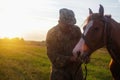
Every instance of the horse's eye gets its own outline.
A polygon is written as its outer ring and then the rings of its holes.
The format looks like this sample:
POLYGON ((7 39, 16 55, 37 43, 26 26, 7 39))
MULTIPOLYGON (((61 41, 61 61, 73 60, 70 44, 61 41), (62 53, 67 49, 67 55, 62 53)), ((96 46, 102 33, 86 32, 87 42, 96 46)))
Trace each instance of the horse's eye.
POLYGON ((97 26, 96 28, 95 26, 94 31, 98 31, 99 30, 97 26))

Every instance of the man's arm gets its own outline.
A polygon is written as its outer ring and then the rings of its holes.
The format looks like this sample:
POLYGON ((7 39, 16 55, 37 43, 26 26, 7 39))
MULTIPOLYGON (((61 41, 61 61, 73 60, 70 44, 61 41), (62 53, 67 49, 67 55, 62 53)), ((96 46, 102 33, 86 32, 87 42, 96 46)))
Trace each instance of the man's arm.
POLYGON ((61 68, 69 64, 70 62, 71 64, 71 60, 76 60, 73 58, 70 57, 72 56, 65 56, 60 54, 61 52, 61 47, 58 42, 57 37, 55 35, 54 30, 53 32, 51 31, 52 32, 49 31, 47 35, 46 41, 47 45, 47 54, 50 60, 55 67, 60 68, 61 68))

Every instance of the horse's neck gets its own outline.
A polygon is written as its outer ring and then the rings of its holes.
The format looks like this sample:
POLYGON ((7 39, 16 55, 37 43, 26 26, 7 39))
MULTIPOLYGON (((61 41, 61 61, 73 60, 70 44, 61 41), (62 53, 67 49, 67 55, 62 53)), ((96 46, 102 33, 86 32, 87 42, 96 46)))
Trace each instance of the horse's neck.
MULTIPOLYGON (((114 60, 120 63, 120 55, 119 57, 120 53, 120 36, 119 38, 120 34, 119 36, 120 32, 120 24, 113 20, 112 22, 111 20, 111 24, 110 29, 111 27, 110 32, 110 39, 111 37, 110 41, 111 39, 110 43, 108 43, 107 47, 110 54, 114 60), (117 61, 117 59, 118 59, 118 60, 117 61)), ((109 26, 108 25, 108 27, 109 27, 109 26)), ((108 38, 108 40, 109 40, 109 39, 108 38)))
POLYGON ((120 24, 113 20, 111 22, 111 32, 110 30, 111 34, 110 36, 114 44, 112 45, 118 45, 119 49, 120 47, 120 36, 119 38, 120 34, 120 24))

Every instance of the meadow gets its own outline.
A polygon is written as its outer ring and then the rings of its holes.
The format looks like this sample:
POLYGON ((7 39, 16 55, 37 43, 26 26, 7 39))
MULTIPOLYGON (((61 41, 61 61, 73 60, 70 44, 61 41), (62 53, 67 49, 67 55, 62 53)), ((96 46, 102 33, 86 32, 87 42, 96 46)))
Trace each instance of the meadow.
MULTIPOLYGON (((46 48, 45 44, 42 43, 44 42, 27 42, 23 43, 0 43, 0 80, 49 80, 49 79, 51 64, 47 56, 46 52, 46 48)), ((87 80, 112 80, 111 74, 109 70, 109 65, 110 57, 108 53, 105 49, 101 49, 94 52, 95 53, 91 56, 91 60, 89 64, 87 65, 88 69, 88 73, 87 80)), ((83 71, 85 71, 84 68, 84 64, 83 67, 83 71)))

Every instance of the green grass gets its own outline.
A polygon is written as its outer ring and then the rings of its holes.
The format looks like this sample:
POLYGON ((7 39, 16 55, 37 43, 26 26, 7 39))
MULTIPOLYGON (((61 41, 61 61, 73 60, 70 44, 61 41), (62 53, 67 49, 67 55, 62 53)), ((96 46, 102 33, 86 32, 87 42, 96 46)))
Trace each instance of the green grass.
MULTIPOLYGON (((98 50, 92 54, 90 63, 87 65, 88 69, 88 75, 87 80, 112 80, 111 71, 110 73, 109 67, 109 63, 111 58, 110 57, 108 53, 105 49, 100 49, 98 50)), ((84 69, 84 66, 83 67, 84 69)))
POLYGON ((29 45, 22 45, 18 44, 20 45, 12 44, 3 44, 5 45, 0 45, 0 80, 47 80, 49 79, 50 63, 47 57, 46 52, 46 48, 41 46, 29 45))
MULTIPOLYGON (((49 80, 50 70, 50 65, 51 65, 48 58, 46 54, 46 47, 44 46, 33 45, 19 44, 7 44, 3 43, 5 44, 0 44, 0 80, 49 80)), ((91 62, 89 63, 87 67, 88 67, 88 73, 87 80, 112 80, 110 71, 109 70, 109 65, 110 57, 107 53, 106 50, 102 49, 95 52, 94 53, 91 58, 91 62)), ((84 70, 84 65, 83 68, 84 70)))

